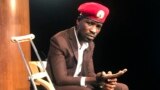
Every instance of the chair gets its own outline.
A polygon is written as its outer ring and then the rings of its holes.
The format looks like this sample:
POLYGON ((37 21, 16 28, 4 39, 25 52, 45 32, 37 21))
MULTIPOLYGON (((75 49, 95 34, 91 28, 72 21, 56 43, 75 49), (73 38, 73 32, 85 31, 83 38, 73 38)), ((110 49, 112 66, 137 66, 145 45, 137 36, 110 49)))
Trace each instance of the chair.
POLYGON ((37 90, 37 85, 41 85, 45 87, 48 90, 55 90, 54 86, 45 68, 46 62, 42 61, 37 50, 35 45, 33 41, 31 41, 35 38, 34 34, 30 34, 28 35, 13 37, 11 38, 12 42, 17 43, 18 47, 20 53, 25 66, 27 70, 29 75, 29 79, 31 82, 33 86, 34 90, 37 90), (24 42, 28 42, 26 41, 30 42, 33 49, 38 59, 38 61, 37 62, 31 61, 27 62, 27 61, 24 54, 20 43, 24 42))
MULTIPOLYGON (((30 61, 29 64, 30 70, 31 68, 31 73, 33 74, 37 74, 38 72, 38 74, 42 72, 43 72, 43 67, 41 65, 40 61, 30 61)), ((35 80, 36 85, 41 85, 47 89, 48 90, 54 90, 52 86, 49 82, 44 79, 46 78, 39 78, 35 80)), ((46 69, 47 62, 46 61, 42 61, 43 64, 46 69)))

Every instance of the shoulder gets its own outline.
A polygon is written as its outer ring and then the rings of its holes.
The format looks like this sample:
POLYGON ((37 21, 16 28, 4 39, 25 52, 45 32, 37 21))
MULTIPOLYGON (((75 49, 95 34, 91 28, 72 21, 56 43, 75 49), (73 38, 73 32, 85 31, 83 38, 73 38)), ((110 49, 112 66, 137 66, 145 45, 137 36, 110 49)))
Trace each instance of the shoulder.
POLYGON ((70 29, 66 29, 59 32, 52 36, 50 40, 51 44, 54 44, 62 47, 68 45, 69 40, 72 35, 71 32, 73 32, 72 28, 68 28, 70 29))
POLYGON ((73 30, 73 27, 66 29, 61 31, 57 33, 51 37, 51 41, 53 39, 60 39, 65 38, 63 39, 68 38, 69 38, 70 32, 74 31, 73 30))

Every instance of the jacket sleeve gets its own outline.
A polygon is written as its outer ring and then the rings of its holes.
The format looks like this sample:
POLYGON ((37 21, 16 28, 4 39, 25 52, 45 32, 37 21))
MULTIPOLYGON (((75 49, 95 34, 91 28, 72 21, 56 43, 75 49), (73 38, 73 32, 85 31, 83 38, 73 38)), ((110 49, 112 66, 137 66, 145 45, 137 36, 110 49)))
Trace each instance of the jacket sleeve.
POLYGON ((90 53, 89 59, 87 60, 88 62, 87 63, 87 67, 86 65, 87 69, 87 76, 92 77, 96 77, 95 71, 94 68, 93 57, 94 47, 94 43, 93 42, 89 45, 91 46, 91 50, 89 51, 90 53))

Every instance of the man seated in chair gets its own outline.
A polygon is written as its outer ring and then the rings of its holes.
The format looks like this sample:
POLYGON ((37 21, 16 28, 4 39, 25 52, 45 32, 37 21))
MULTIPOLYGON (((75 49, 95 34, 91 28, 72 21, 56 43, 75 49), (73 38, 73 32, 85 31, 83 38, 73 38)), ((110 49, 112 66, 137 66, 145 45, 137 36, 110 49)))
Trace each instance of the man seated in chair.
POLYGON ((128 90, 128 86, 126 84, 118 83, 117 81, 117 77, 112 77, 112 74, 113 76, 115 75, 110 72, 104 72, 99 75, 96 74, 94 70, 93 60, 92 57, 94 49, 94 43, 93 41, 97 35, 98 35, 101 30, 102 26, 106 19, 109 14, 109 9, 105 6, 101 4, 94 2, 88 2, 81 4, 78 8, 78 10, 80 14, 77 19, 76 21, 76 25, 68 29, 61 31, 52 37, 50 41, 50 46, 48 55, 47 70, 55 86, 56 90, 128 90), (110 76, 113 78, 108 78, 104 76, 110 76))

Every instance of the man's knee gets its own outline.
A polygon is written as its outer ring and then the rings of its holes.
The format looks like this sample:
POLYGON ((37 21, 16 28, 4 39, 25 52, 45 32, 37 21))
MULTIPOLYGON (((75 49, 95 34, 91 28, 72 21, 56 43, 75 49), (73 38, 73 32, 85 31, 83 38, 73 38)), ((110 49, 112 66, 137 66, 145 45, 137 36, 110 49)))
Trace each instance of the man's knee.
POLYGON ((121 83, 117 83, 116 88, 115 86, 115 90, 129 90, 128 86, 125 84, 121 83))
POLYGON ((77 86, 71 85, 73 86, 62 86, 58 87, 60 86, 56 87, 56 90, 92 90, 92 89, 88 87, 77 86))

